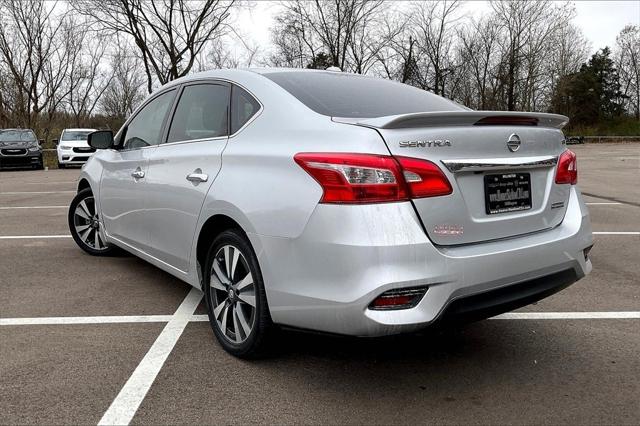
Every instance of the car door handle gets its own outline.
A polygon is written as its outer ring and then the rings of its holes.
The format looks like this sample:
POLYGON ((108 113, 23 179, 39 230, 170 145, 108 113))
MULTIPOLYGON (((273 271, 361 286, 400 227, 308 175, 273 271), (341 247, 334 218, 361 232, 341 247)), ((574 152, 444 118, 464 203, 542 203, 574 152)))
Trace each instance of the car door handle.
POLYGON ((208 175, 204 173, 203 174, 201 169, 196 169, 194 172, 186 176, 186 179, 191 182, 195 183, 206 182, 208 181, 208 175))
POLYGON ((138 168, 133 173, 132 171, 131 176, 135 179, 141 179, 145 177, 145 172, 143 171, 138 168))

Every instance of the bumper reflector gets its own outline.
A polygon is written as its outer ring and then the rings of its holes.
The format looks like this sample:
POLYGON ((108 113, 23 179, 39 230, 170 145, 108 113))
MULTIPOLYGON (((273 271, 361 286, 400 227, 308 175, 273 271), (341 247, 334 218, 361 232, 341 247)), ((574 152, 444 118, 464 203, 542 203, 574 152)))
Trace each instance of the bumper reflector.
POLYGON ((399 289, 390 290, 383 293, 371 302, 368 309, 377 310, 390 310, 407 309, 415 307, 419 302, 427 291, 428 287, 424 286, 425 287, 419 287, 399 289))

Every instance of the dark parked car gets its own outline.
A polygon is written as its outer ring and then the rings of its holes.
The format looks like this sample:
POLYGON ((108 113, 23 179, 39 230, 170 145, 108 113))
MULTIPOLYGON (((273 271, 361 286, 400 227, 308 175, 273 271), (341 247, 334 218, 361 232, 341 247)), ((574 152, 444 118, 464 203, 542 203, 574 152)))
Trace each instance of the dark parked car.
POLYGON ((33 131, 29 129, 4 129, 0 131, 0 169, 11 168, 27 168, 44 169, 42 149, 33 131))

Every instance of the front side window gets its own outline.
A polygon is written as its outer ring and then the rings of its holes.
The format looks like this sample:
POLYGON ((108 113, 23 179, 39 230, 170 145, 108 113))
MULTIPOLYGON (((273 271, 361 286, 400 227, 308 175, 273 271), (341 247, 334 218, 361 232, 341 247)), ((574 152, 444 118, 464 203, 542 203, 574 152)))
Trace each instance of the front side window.
POLYGON ((220 137, 228 135, 228 110, 230 89, 228 85, 212 84, 198 84, 185 87, 183 91, 174 114, 167 142, 187 141, 220 137))
POLYGON ((231 134, 235 133, 257 113, 260 108, 260 104, 250 94, 240 87, 234 85, 232 90, 231 111, 231 134))
POLYGON ((128 149, 140 148, 148 146, 157 145, 161 142, 163 124, 166 116, 172 104, 176 90, 172 90, 157 97, 147 104, 143 108, 131 121, 127 126, 123 148, 128 149))

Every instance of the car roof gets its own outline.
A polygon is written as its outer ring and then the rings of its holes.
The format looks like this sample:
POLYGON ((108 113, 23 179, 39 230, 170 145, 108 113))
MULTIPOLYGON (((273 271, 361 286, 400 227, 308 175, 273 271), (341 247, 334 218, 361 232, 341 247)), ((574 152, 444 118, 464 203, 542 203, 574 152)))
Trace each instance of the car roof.
POLYGON ((164 85, 160 89, 164 89, 192 81, 207 79, 218 79, 229 80, 241 84, 251 81, 256 81, 256 78, 261 80, 264 75, 272 73, 338 73, 342 75, 346 75, 365 78, 372 78, 374 77, 344 72, 321 70, 311 69, 289 68, 256 67, 252 68, 214 69, 190 74, 172 81, 164 85))
POLYGON ((63 132, 70 131, 94 131, 97 129, 89 128, 67 128, 63 130, 63 132))

